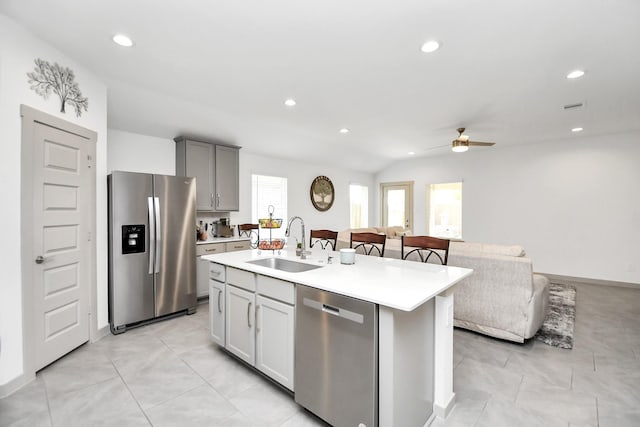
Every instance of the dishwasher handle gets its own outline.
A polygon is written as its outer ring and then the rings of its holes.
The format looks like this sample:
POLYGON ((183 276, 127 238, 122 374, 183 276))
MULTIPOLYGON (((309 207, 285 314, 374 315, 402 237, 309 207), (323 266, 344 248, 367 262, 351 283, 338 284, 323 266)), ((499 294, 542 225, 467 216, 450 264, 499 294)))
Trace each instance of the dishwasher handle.
POLYGON ((329 305, 327 304, 322 304, 322 311, 324 312, 338 316, 340 316, 340 309, 329 305))
POLYGON ((304 297, 303 302, 304 306, 341 318, 352 321, 356 323, 363 324, 364 322, 364 315, 359 313, 354 312, 343 308, 332 306, 316 300, 310 298, 304 297))

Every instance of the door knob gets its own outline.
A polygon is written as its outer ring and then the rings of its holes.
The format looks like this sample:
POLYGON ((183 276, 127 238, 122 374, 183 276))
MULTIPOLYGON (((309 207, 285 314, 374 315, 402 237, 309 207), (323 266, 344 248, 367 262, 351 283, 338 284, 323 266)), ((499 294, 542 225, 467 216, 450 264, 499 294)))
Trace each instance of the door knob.
POLYGON ((46 259, 42 256, 41 255, 37 256, 35 260, 36 264, 42 264, 45 260, 46 259))

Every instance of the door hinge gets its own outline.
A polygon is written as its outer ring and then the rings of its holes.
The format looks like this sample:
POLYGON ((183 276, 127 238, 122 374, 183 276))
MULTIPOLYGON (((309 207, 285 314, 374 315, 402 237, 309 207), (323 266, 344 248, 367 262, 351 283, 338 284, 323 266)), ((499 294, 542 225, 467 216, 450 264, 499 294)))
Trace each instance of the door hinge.
POLYGON ((90 241, 91 241, 92 237, 92 236, 91 232, 88 232, 87 235, 87 240, 90 241))
POLYGON ((88 164, 87 165, 88 168, 92 168, 92 157, 91 155, 87 155, 88 164))

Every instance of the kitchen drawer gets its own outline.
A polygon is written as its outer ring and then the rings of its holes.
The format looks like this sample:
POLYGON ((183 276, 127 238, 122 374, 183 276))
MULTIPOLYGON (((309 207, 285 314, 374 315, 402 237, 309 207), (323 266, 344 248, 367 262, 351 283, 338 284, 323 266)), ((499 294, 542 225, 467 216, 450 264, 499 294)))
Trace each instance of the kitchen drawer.
POLYGON ((226 282, 228 283, 252 292, 255 292, 256 288, 256 283, 255 274, 250 272, 230 267, 228 267, 226 273, 226 282))
POLYGON ((196 255, 198 256, 205 255, 209 255, 217 253, 224 253, 226 249, 225 247, 225 243, 211 243, 207 244, 200 244, 196 245, 196 255))
POLYGON ((217 263, 210 262, 209 269, 209 276, 210 278, 219 282, 226 282, 225 266, 217 263))
POLYGON ((295 289, 293 283, 270 277, 261 275, 257 275, 257 293, 292 305, 295 305, 295 289))
POLYGON ((251 249, 250 242, 249 240, 242 240, 244 241, 240 241, 228 242, 226 244, 226 251, 229 252, 235 251, 246 250, 251 249))

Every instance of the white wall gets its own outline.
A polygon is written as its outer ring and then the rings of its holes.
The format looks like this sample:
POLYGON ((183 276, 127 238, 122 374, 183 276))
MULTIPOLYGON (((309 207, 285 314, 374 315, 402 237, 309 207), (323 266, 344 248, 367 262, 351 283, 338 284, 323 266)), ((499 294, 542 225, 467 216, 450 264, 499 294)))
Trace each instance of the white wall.
MULTIPOLYGON (((463 240, 523 245, 532 259, 536 271, 561 275, 640 284, 640 259, 638 248, 640 237, 640 198, 637 193, 640 180, 640 132, 602 137, 583 137, 531 145, 472 149, 462 154, 428 158, 418 158, 394 164, 376 175, 376 182, 415 180, 414 211, 415 234, 426 232, 426 185, 433 183, 463 181, 463 240)), ((380 213, 376 208, 376 224, 380 213)))
POLYGON ((0 248, 1 278, 0 285, 0 337, 2 341, 0 357, 0 388, 22 374, 22 303, 21 298, 22 286, 29 286, 21 282, 21 241, 30 237, 20 235, 21 223, 20 205, 21 201, 20 181, 21 171, 21 128, 20 105, 25 104, 39 110, 92 130, 98 133, 96 150, 97 196, 97 281, 98 315, 99 327, 107 324, 106 250, 107 246, 106 197, 106 139, 107 125, 106 86, 81 65, 36 37, 4 15, 0 14, 0 140, 2 144, 2 155, 0 159, 0 181, 2 185, 2 200, 4 208, 0 210, 0 223, 3 227, 0 248), (26 73, 33 70, 36 57, 74 69, 80 88, 89 101, 89 109, 77 119, 73 108, 68 108, 67 114, 60 113, 59 99, 53 93, 47 101, 30 89, 26 73))
POLYGON ((113 170, 122 171, 171 175, 175 175, 175 143, 173 140, 144 135, 112 129, 108 129, 107 158, 107 169, 110 174, 113 170))
MULTIPOLYGON (((251 174, 286 177, 288 189, 288 217, 299 216, 303 218, 307 232, 305 237, 309 239, 309 230, 313 229, 324 228, 338 231, 349 228, 350 218, 349 193, 349 184, 355 183, 368 186, 370 195, 370 207, 368 212, 372 212, 372 196, 374 189, 374 178, 373 174, 352 171, 313 163, 266 157, 241 149, 240 162, 240 211, 230 215, 232 224, 245 223, 251 222, 251 174), (334 205, 328 211, 322 212, 316 210, 311 203, 309 194, 312 181, 320 174, 329 177, 334 185, 335 193, 334 205)), ((298 224, 291 232, 292 238, 301 239, 298 224)), ((268 217, 268 212, 264 212, 264 217, 268 217)))

